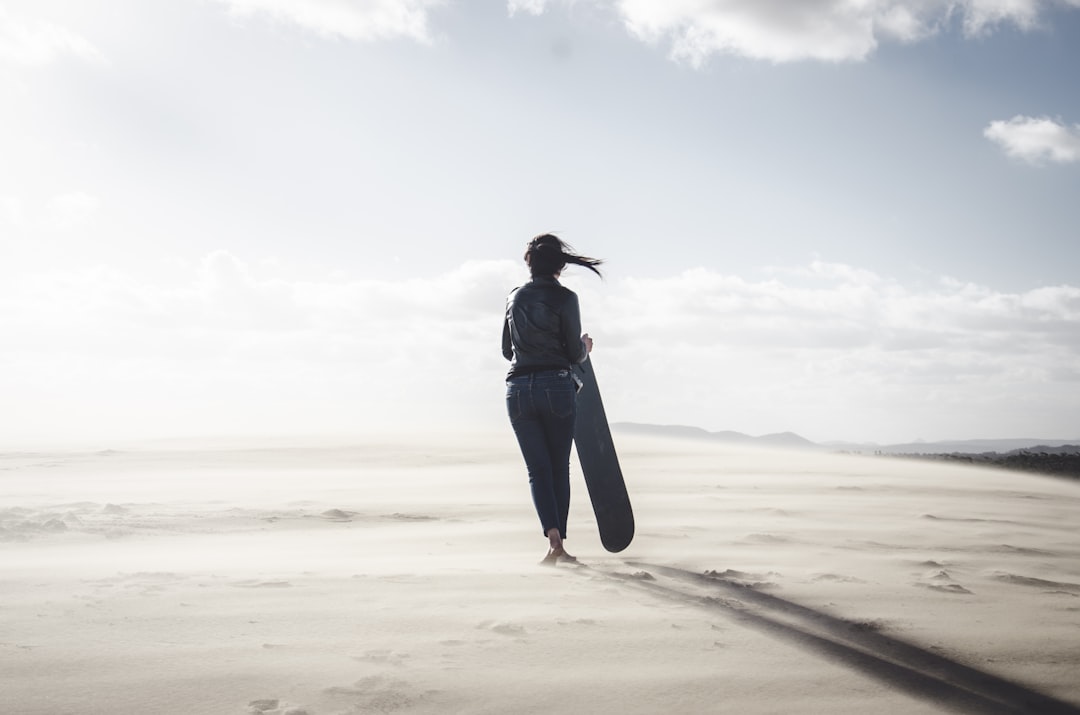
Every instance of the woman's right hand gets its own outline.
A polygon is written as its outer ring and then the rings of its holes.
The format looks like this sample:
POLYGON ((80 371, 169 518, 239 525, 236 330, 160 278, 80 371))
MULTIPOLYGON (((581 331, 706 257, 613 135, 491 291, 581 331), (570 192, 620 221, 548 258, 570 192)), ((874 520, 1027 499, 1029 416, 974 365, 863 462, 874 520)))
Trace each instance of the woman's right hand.
POLYGON ((586 333, 582 335, 581 339, 586 349, 587 354, 591 353, 593 346, 593 339, 586 333))

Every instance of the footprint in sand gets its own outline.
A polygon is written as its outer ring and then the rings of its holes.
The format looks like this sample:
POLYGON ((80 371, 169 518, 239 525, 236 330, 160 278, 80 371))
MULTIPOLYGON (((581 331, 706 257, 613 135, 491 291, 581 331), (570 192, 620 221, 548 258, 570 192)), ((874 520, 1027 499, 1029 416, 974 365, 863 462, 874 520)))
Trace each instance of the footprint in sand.
POLYGON ((390 712, 414 707, 422 701, 440 692, 435 690, 419 692, 407 681, 379 676, 370 676, 357 681, 351 686, 336 686, 323 690, 324 694, 332 698, 344 701, 352 708, 349 712, 390 712))
POLYGON ((520 625, 506 622, 484 621, 476 626, 478 629, 487 630, 503 635, 509 636, 524 637, 527 633, 526 629, 520 625))
POLYGON ((247 710, 253 715, 309 715, 309 712, 304 708, 286 703, 276 699, 261 699, 248 702, 247 710))
POLYGON ((367 650, 363 655, 355 656, 351 656, 353 660, 370 663, 391 665, 399 667, 403 666, 405 661, 411 656, 406 653, 398 653, 388 649, 367 650))

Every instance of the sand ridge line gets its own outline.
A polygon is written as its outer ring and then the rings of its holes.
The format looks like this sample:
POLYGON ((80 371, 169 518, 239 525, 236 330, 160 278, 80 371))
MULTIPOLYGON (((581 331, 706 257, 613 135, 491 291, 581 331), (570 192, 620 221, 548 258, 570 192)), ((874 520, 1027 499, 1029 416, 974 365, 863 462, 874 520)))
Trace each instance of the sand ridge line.
POLYGON ((1007 572, 998 571, 993 573, 992 578, 1005 583, 1036 588, 1056 593, 1066 593, 1072 595, 1080 595, 1080 584, 1069 582, 1054 581, 1033 577, 1023 576, 1007 572))
POLYGON ((628 574, 580 563, 577 568, 582 574, 592 574, 640 589, 669 600, 724 612, 741 624, 810 650, 921 700, 927 700, 960 712, 977 713, 1036 713, 1048 715, 1080 715, 1080 707, 1057 699, 879 632, 877 624, 846 620, 761 591, 715 572, 701 573, 652 563, 625 561, 627 565, 638 570, 628 574), (686 587, 687 583, 703 590, 704 595, 686 587), (719 590, 724 596, 712 595, 719 590), (665 578, 659 581, 654 574, 665 578))

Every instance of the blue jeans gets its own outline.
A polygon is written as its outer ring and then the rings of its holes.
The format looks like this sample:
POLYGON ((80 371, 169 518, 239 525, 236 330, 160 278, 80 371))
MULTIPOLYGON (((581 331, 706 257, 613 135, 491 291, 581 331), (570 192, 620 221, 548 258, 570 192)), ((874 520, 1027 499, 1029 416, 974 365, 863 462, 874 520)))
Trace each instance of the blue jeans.
POLYGON ((552 527, 558 530, 562 538, 566 538, 566 528, 570 499, 569 460, 573 441, 576 412, 576 385, 569 370, 550 370, 509 378, 506 383, 506 400, 508 414, 526 464, 533 502, 545 536, 552 527))

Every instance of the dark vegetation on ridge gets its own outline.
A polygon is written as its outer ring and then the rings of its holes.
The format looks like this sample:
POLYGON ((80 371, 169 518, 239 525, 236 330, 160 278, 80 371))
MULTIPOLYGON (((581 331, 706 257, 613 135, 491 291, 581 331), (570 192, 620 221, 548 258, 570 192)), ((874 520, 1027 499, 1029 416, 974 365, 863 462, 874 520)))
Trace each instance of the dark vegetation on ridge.
POLYGON ((1065 445, 1058 447, 1040 446, 1030 449, 1015 450, 1002 454, 994 452, 975 454, 956 453, 936 454, 909 454, 893 456, 931 460, 951 461, 984 466, 991 466, 1014 470, 1038 473, 1048 475, 1080 479, 1080 445, 1065 445))

